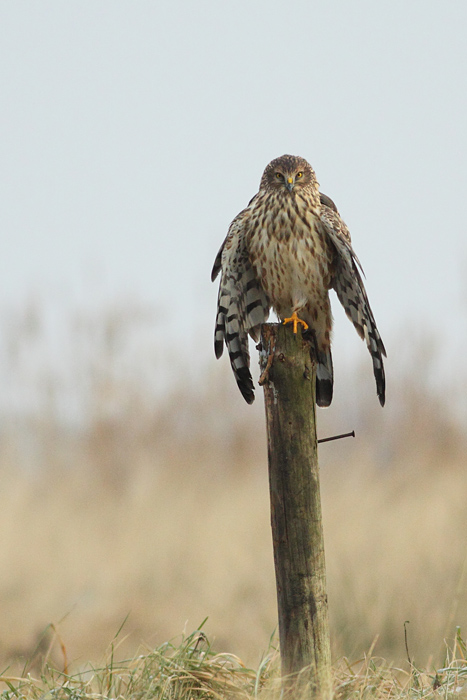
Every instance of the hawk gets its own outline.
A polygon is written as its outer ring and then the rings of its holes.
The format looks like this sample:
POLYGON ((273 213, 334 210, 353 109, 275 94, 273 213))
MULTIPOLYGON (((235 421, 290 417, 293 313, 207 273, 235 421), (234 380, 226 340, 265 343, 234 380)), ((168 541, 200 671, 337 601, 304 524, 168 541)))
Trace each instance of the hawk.
POLYGON ((248 334, 257 342, 261 326, 267 319, 272 307, 283 323, 292 323, 295 333, 299 324, 303 326, 303 335, 313 341, 313 355, 317 362, 316 379, 316 402, 321 407, 330 406, 333 390, 333 369, 330 343, 332 324, 329 290, 334 289, 347 315, 366 344, 372 359, 377 393, 382 407, 385 402, 385 377, 382 357, 386 352, 375 322, 359 269, 363 272, 359 261, 353 250, 349 231, 332 200, 320 192, 315 172, 304 158, 284 154, 270 162, 262 175, 259 191, 233 221, 214 262, 212 280, 221 272, 215 332, 215 352, 217 359, 222 355, 224 343, 227 347, 231 364, 239 388, 247 403, 254 402, 254 388, 249 368, 248 334))

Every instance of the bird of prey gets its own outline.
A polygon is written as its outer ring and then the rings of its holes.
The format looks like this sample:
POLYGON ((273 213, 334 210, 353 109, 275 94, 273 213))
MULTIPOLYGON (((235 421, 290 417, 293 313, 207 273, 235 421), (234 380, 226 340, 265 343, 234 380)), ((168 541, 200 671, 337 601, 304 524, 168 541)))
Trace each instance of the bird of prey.
POLYGON ((215 333, 215 355, 219 358, 226 343, 231 364, 239 388, 248 404, 254 401, 254 388, 249 368, 248 334, 257 342, 261 324, 266 322, 272 307, 283 323, 291 323, 295 333, 299 324, 303 327, 303 336, 312 339, 314 357, 317 363, 316 378, 316 402, 321 407, 330 406, 333 390, 333 370, 330 344, 332 325, 329 291, 332 287, 359 335, 365 341, 372 359, 377 393, 382 407, 385 401, 385 377, 382 357, 386 352, 377 328, 360 273, 361 265, 353 250, 349 231, 332 200, 320 192, 315 172, 305 158, 284 155, 271 161, 264 171, 258 192, 232 222, 214 262, 212 280, 221 272, 215 333))

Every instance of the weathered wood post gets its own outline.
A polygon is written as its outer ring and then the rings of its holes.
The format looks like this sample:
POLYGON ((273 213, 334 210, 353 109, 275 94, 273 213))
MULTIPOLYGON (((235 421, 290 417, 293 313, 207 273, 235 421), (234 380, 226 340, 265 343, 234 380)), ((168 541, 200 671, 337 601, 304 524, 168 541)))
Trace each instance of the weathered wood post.
POLYGON ((325 560, 321 510, 315 415, 315 366, 310 357, 310 345, 302 339, 300 330, 295 336, 290 325, 264 324, 262 328, 260 358, 266 412, 272 531, 278 606, 279 630, 282 676, 296 675, 308 666, 310 673, 301 674, 301 680, 309 682, 313 694, 329 699, 331 692, 331 661, 325 571, 325 560))

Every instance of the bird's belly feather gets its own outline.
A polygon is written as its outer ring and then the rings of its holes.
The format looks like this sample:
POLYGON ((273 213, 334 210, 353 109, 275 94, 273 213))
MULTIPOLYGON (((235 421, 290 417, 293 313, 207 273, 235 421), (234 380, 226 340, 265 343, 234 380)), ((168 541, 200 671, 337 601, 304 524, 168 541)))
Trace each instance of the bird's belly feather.
POLYGON ((311 228, 295 227, 293 231, 281 230, 278 235, 271 236, 267 229, 263 228, 258 232, 250 248, 251 260, 262 285, 270 300, 271 304, 282 317, 307 306, 320 306, 327 297, 331 278, 331 257, 329 247, 312 225, 311 228))

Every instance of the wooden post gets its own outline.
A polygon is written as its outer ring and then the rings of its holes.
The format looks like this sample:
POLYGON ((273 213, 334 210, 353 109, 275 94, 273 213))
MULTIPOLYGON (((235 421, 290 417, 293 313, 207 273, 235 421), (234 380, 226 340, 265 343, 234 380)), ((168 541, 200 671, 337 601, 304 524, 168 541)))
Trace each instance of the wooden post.
POLYGON ((279 629, 282 676, 295 675, 308 667, 299 677, 311 685, 312 693, 328 699, 331 694, 331 661, 325 571, 325 560, 321 510, 315 417, 315 366, 310 357, 310 344, 302 339, 300 330, 295 336, 291 325, 266 324, 262 326, 260 362, 266 409, 271 515, 278 607, 279 629))

